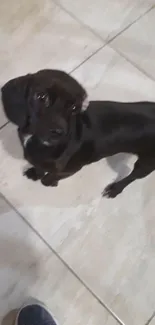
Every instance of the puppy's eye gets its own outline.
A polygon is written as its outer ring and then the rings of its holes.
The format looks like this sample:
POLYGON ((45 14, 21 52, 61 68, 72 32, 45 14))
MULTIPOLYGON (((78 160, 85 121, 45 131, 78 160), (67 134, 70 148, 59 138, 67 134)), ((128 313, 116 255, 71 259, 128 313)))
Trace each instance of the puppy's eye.
POLYGON ((73 112, 76 111, 76 106, 74 105, 73 104, 72 109, 73 112))
POLYGON ((76 105, 74 104, 73 103, 70 107, 70 111, 72 115, 73 113, 73 115, 77 113, 77 109, 78 110, 76 105))
POLYGON ((36 98, 37 96, 37 99, 41 100, 45 100, 46 98, 46 94, 37 94, 36 98))
POLYGON ((48 94, 43 93, 41 94, 36 94, 36 99, 41 102, 44 103, 44 104, 47 108, 49 105, 49 99, 48 94))

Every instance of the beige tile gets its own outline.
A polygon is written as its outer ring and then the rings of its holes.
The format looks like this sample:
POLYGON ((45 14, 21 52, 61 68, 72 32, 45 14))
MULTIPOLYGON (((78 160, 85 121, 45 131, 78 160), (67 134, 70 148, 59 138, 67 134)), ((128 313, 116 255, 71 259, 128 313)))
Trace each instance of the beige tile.
POLYGON ((98 48, 102 45, 102 42, 95 37, 90 31, 83 27, 62 10, 52 1, 46 0, 32 0, 22 1, 16 0, 13 2, 10 0, 0 2, 0 23, 1 27, 0 31, 1 43, 1 49, 2 47, 0 62, 0 83, 2 84, 8 79, 20 75, 24 73, 33 72, 39 69, 46 68, 54 68, 63 69, 69 71, 78 65, 98 48))
POLYGON ((61 3, 67 10, 75 15, 81 21, 99 35, 105 40, 107 40, 114 36, 127 26, 137 19, 142 15, 154 5, 154 0, 120 0, 95 0, 97 1, 89 0, 84 1, 80 0, 76 1, 68 0, 57 0, 57 3, 61 3))
POLYGON ((53 312, 55 316, 61 324, 66 325, 81 324, 98 325, 96 324, 117 325, 117 322, 111 316, 69 271, 62 263, 27 225, 0 197, 0 289, 0 322, 10 310, 18 308, 25 300, 29 296, 34 296, 44 301, 53 312))
POLYGON ((118 50, 129 59, 133 62, 141 69, 149 75, 155 79, 155 59, 154 61, 155 53, 155 47, 154 30, 155 12, 155 8, 147 14, 119 36, 112 42, 112 46, 118 50))
MULTIPOLYGON (((155 271, 154 248, 155 229, 154 208, 155 173, 140 181, 135 182, 114 200, 102 199, 101 194, 102 189, 117 176, 117 171, 130 171, 122 155, 112 159, 104 160, 83 169, 72 177, 61 182, 57 188, 46 188, 37 183, 28 180, 22 176, 22 169, 26 163, 21 158, 21 150, 16 134, 15 127, 10 124, 0 132, 0 190, 16 207, 33 226, 87 284, 127 325, 134 325, 143 324, 147 321, 154 310, 155 290, 154 275, 155 271)), ((107 47, 99 53, 74 73, 78 78, 89 90, 91 98, 126 100, 154 100, 154 82, 142 74, 112 50, 107 47)))

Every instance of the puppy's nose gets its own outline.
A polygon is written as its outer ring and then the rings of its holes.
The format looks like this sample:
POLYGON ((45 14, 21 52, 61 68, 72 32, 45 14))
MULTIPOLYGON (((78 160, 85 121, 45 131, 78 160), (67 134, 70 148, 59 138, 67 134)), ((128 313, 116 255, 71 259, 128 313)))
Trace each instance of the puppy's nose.
POLYGON ((51 134, 55 136, 55 135, 60 136, 63 134, 63 130, 60 128, 51 128, 50 131, 51 134))

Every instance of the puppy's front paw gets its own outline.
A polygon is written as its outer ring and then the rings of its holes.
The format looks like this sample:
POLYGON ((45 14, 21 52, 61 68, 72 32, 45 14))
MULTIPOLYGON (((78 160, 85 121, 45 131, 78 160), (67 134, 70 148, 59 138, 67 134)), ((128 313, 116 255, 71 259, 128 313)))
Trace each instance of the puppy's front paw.
POLYGON ((40 178, 39 175, 38 175, 35 167, 30 167, 32 168, 28 168, 24 173, 24 177, 25 176, 29 179, 34 180, 32 181, 36 181, 40 178))
POLYGON ((104 190, 102 193, 103 198, 104 196, 110 198, 114 198, 119 194, 121 193, 123 189, 122 186, 121 187, 119 183, 114 183, 116 182, 109 184, 104 190))
POLYGON ((53 187, 57 187, 58 185, 58 181, 56 179, 55 180, 51 174, 48 173, 45 175, 44 176, 41 180, 41 183, 45 186, 49 187, 49 186, 53 187))

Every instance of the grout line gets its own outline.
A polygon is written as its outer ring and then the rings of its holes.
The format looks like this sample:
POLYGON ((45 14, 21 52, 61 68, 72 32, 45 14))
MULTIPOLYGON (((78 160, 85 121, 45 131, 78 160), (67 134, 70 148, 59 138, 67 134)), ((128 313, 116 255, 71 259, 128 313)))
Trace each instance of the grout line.
POLYGON ((154 311, 150 318, 148 320, 145 324, 145 325, 149 325, 150 323, 153 319, 155 315, 155 311, 154 311))
POLYGON ((75 272, 64 260, 55 250, 42 236, 31 224, 13 205, 1 192, 0 194, 1 196, 4 200, 11 208, 30 228, 42 241, 50 250, 64 265, 71 273, 81 284, 81 285, 85 287, 88 292, 97 300, 99 304, 101 304, 103 308, 105 308, 110 315, 121 325, 125 325, 125 324, 108 306, 108 305, 103 302, 100 297, 93 292, 93 291, 75 272))
POLYGON ((75 15, 61 4, 59 1, 60 0, 53 0, 54 3, 62 10, 66 13, 78 23, 82 26, 86 28, 88 30, 101 41, 104 43, 105 43, 105 40, 97 33, 88 25, 86 24, 82 21, 75 15))
MULTIPOLYGON (((85 28, 88 30, 101 41, 103 42, 102 46, 101 46, 86 58, 82 61, 68 73, 72 73, 75 71, 88 61, 90 59, 103 49, 104 47, 108 46, 112 49, 121 57, 122 57, 128 62, 132 65, 142 73, 153 81, 155 81, 155 79, 151 76, 144 70, 131 60, 122 53, 117 49, 111 45, 112 41, 116 39, 118 37, 125 31, 138 21, 144 16, 148 13, 155 8, 155 5, 152 5, 146 12, 142 14, 129 24, 123 29, 107 41, 105 40, 97 33, 87 25, 85 24, 77 17, 71 12, 64 7, 61 3, 56 0, 53 0, 53 1, 58 7, 71 16, 71 17, 85 28)), ((8 120, 1 128, 0 126, 0 130, 4 128, 9 122, 8 120)))
POLYGON ((109 40, 104 39, 97 33, 91 28, 86 24, 84 23, 77 17, 71 12, 62 5, 59 1, 55 0, 53 0, 56 5, 65 12, 70 15, 73 19, 79 23, 85 28, 91 32, 95 36, 104 43, 103 44, 101 47, 100 47, 85 59, 78 65, 72 69, 69 73, 73 73, 75 71, 85 63, 91 58, 99 52, 105 47, 108 46, 115 51, 118 55, 122 57, 128 62, 132 65, 147 77, 153 81, 155 81, 155 79, 151 76, 144 70, 131 60, 122 53, 117 49, 111 45, 112 42, 124 32, 152 10, 155 9, 155 5, 153 5, 147 10, 133 21, 111 38, 109 38, 109 40))
POLYGON ((123 58, 128 62, 134 67, 138 70, 148 78, 152 80, 154 82, 155 82, 155 78, 154 78, 142 68, 129 58, 123 53, 119 51, 120 50, 114 48, 111 44, 108 44, 110 48, 114 50, 119 56, 123 58))
POLYGON ((7 122, 3 124, 0 128, 0 131, 7 125, 11 122, 8 121, 7 122))
POLYGON ((155 5, 152 5, 151 8, 150 8, 143 14, 125 28, 112 38, 111 38, 109 42, 105 44, 107 45, 111 48, 119 55, 122 57, 128 62, 132 65, 147 77, 153 81, 155 81, 155 78, 154 78, 142 68, 129 58, 122 52, 115 48, 116 47, 111 44, 117 37, 118 37, 123 33, 135 23, 138 21, 147 14, 154 9, 155 9, 155 5))
POLYGON ((141 67, 131 60, 124 54, 117 49, 116 49, 111 45, 111 41, 109 41, 109 42, 105 44, 99 48, 90 55, 85 59, 78 65, 75 67, 69 72, 70 74, 74 72, 90 59, 105 48, 106 46, 110 46, 108 47, 110 48, 122 58, 126 60, 129 63, 135 68, 143 74, 148 78, 150 79, 154 82, 155 82, 155 78, 154 78, 144 70, 141 67))
POLYGON ((88 25, 86 24, 70 11, 59 2, 59 0, 53 0, 53 1, 57 6, 69 15, 77 22, 82 26, 88 30, 93 34, 106 45, 107 45, 129 28, 135 23, 138 21, 147 14, 153 9, 155 8, 155 4, 154 4, 143 13, 130 23, 117 33, 115 35, 108 39, 104 38, 88 25))
POLYGON ((146 71, 142 69, 131 60, 118 50, 114 47, 111 45, 112 41, 116 39, 118 37, 125 31, 138 21, 144 16, 150 12, 151 10, 155 8, 155 5, 153 5, 144 13, 135 20, 128 25, 122 30, 115 35, 107 41, 100 37, 100 35, 96 34, 91 28, 83 23, 75 16, 64 8, 62 5, 57 3, 58 2, 54 0, 58 6, 70 15, 82 25, 86 28, 90 30, 94 35, 98 37, 105 43, 90 55, 85 59, 78 65, 69 72, 72 73, 75 71, 91 58, 99 52, 105 47, 108 46, 115 51, 118 55, 122 57, 137 69, 144 74, 149 78, 154 81, 155 81, 155 79, 148 74, 147 73, 146 71))
POLYGON ((105 47, 106 47, 107 44, 104 44, 100 47, 86 58, 80 63, 69 72, 69 73, 73 73, 75 71, 90 59, 99 52, 105 47))
POLYGON ((154 78, 149 74, 133 61, 128 58, 125 54, 121 52, 117 49, 116 49, 111 45, 111 41, 109 41, 109 42, 105 44, 99 48, 90 55, 70 71, 69 70, 69 74, 73 73, 75 71, 88 61, 90 59, 105 48, 107 46, 113 50, 115 52, 122 58, 124 59, 134 67, 148 78, 152 80, 154 82, 155 82, 155 78, 154 78))
POLYGON ((108 44, 110 43, 118 37, 128 29, 142 18, 152 10, 155 8, 155 5, 152 5, 146 12, 142 14, 133 21, 126 26, 125 28, 120 31, 110 39, 109 38, 108 44))

